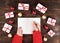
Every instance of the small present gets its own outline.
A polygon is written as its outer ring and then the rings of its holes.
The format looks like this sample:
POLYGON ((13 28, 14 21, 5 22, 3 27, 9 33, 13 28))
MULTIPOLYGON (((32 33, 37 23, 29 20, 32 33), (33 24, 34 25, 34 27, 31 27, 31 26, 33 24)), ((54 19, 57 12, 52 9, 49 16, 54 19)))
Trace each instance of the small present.
POLYGON ((37 10, 44 14, 47 10, 47 8, 39 3, 38 3, 36 7, 37 10))
POLYGON ((49 36, 52 37, 55 35, 55 31, 54 33, 53 30, 50 30, 48 33, 49 36))
POLYGON ((53 25, 51 26, 55 26, 56 20, 51 18, 48 18, 47 23, 48 24, 53 25))
POLYGON ((9 33, 11 31, 12 27, 12 26, 6 23, 5 22, 3 29, 2 27, 2 31, 9 33))
POLYGON ((14 16, 13 12, 7 12, 9 13, 5 13, 5 17, 6 19, 14 17, 14 16))
POLYGON ((29 4, 19 3, 18 4, 18 10, 29 10, 29 4))

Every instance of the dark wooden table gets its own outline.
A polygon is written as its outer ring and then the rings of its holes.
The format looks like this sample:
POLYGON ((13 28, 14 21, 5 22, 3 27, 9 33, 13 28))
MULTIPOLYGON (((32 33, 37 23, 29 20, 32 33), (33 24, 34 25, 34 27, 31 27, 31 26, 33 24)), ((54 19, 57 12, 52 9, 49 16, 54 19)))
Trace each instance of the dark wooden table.
MULTIPOLYGON (((47 33, 45 29, 43 27, 44 24, 46 24, 46 20, 41 19, 41 27, 42 35, 42 39, 45 35, 48 39, 49 40, 45 42, 43 39, 43 43, 60 43, 60 0, 35 0, 33 4, 33 1, 29 0, 30 1, 24 0, 26 1, 20 0, 2 0, 4 1, 1 0, 0 3, 0 43, 11 43, 12 39, 13 38, 15 34, 17 30, 17 24, 18 12, 22 12, 23 16, 21 17, 41 17, 43 14, 42 13, 37 11, 37 14, 36 15, 32 15, 31 11, 34 10, 35 10, 35 6, 36 6, 38 2, 47 7, 48 9, 46 13, 44 14, 47 16, 49 16, 56 19, 57 20, 56 25, 57 26, 52 26, 48 25, 49 27, 49 29, 51 29, 56 33, 54 37, 51 38, 47 33), (11 38, 7 37, 8 34, 2 31, 2 30, 4 23, 8 23, 9 20, 14 20, 14 23, 10 25, 14 26, 13 27, 10 33, 13 35, 13 37, 11 38), (17 10, 17 6, 18 2, 30 3, 30 11, 19 11, 17 10), (15 17, 14 18, 6 19, 5 18, 4 13, 7 12, 11 11, 10 8, 12 6, 16 9, 14 11, 15 17)), ((23 43, 32 43, 33 42, 32 37, 32 35, 25 35, 23 36, 24 40, 23 38, 23 43)))

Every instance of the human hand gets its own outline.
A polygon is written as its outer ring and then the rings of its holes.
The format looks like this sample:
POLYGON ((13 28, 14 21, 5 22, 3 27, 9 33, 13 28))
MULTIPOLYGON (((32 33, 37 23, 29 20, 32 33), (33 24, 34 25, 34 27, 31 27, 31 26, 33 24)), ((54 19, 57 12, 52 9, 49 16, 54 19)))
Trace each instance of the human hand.
POLYGON ((18 27, 17 31, 17 35, 22 36, 23 36, 22 31, 22 27, 18 27))
POLYGON ((37 31, 41 30, 40 29, 40 26, 37 22, 33 21, 34 30, 37 31))

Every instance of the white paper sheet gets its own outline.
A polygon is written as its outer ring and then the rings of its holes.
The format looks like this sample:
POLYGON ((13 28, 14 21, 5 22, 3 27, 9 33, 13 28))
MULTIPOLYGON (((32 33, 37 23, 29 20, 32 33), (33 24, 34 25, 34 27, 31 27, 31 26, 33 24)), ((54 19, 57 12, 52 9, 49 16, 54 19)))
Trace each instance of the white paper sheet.
POLYGON ((33 25, 33 21, 37 22, 37 24, 38 22, 40 26, 40 20, 42 19, 38 18, 18 18, 18 27, 22 27, 23 33, 24 34, 32 34, 32 32, 34 29, 33 25))

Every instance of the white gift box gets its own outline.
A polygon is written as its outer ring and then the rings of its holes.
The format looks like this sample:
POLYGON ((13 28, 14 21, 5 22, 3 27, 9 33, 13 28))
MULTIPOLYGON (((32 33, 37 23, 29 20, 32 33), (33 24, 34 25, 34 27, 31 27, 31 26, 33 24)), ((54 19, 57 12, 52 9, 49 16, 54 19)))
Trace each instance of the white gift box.
POLYGON ((48 33, 49 36, 52 37, 55 35, 55 31, 54 33, 51 29, 48 33))
POLYGON ((6 23, 5 23, 3 28, 2 31, 9 33, 11 31, 12 27, 12 26, 6 23))
POLYGON ((48 24, 53 25, 51 26, 55 26, 56 20, 51 18, 48 18, 47 23, 48 24))
POLYGON ((18 4, 18 10, 29 10, 29 4, 19 3, 18 4))
POLYGON ((6 19, 14 17, 14 16, 13 12, 7 12, 9 13, 5 13, 5 17, 6 19))
POLYGON ((47 8, 39 3, 38 3, 36 7, 37 10, 44 14, 47 10, 47 8))

